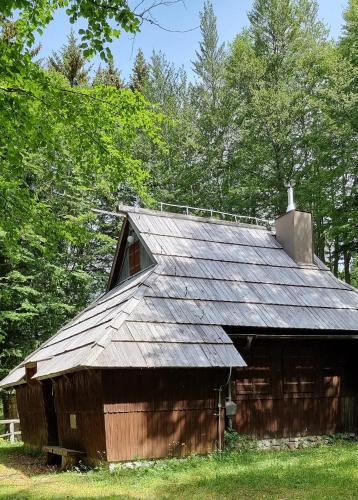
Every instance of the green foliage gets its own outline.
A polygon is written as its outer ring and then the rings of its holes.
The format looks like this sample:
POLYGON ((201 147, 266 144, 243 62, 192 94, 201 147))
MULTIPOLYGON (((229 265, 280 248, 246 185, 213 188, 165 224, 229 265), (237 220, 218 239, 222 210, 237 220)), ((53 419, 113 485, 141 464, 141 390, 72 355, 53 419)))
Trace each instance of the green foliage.
POLYGON ((193 203, 205 206, 209 197, 212 207, 219 209, 225 209, 225 200, 226 152, 229 138, 232 109, 229 103, 229 98, 225 85, 225 67, 226 55, 224 45, 219 43, 216 24, 216 18, 211 2, 206 2, 200 17, 201 21, 200 25, 202 37, 193 65, 197 78, 197 83, 190 90, 190 96, 195 118, 193 130, 195 143, 197 149, 192 171, 196 179, 196 198, 193 203))
POLYGON ((107 65, 104 69, 99 67, 96 73, 92 83, 93 86, 97 86, 104 85, 116 87, 117 89, 124 88, 124 83, 121 78, 120 73, 115 67, 113 62, 114 61, 110 60, 107 65))
POLYGON ((145 101, 141 95, 109 86, 73 90, 59 74, 44 74, 45 88, 38 87, 34 92, 4 90, 0 92, 1 119, 0 202, 0 344, 1 373, 5 373, 31 350, 53 333, 78 310, 86 306, 104 287, 108 270, 111 264, 114 246, 118 233, 118 220, 101 220, 90 210, 94 207, 113 210, 118 202, 121 186, 124 182, 144 200, 148 199, 144 185, 147 174, 133 148, 138 137, 145 137, 148 143, 158 144, 159 117, 145 101))
POLYGON ((315 249, 319 257, 328 263, 337 276, 342 273, 345 280, 350 282, 352 265, 358 247, 357 176, 357 68, 352 65, 355 48, 356 2, 350 2, 345 15, 346 23, 339 46, 328 39, 327 29, 317 17, 317 2, 310 0, 256 0, 249 14, 250 25, 238 34, 227 52, 219 42, 214 12, 209 2, 205 4, 201 17, 202 39, 193 64, 197 78, 194 84, 187 84, 185 74, 175 68, 162 56, 156 55, 152 58, 148 85, 142 90, 150 101, 158 105, 168 119, 162 130, 168 149, 159 155, 146 148, 144 160, 147 164, 154 163, 153 173, 156 181, 151 187, 154 197, 170 202, 178 202, 267 218, 272 218, 285 211, 287 204, 285 181, 292 179, 296 181, 296 199, 299 209, 313 212, 315 249))
POLYGON ((41 33, 53 18, 53 14, 57 9, 64 8, 72 24, 81 19, 87 20, 87 28, 79 30, 81 37, 81 46, 86 57, 93 56, 97 51, 103 60, 111 59, 111 54, 107 44, 120 35, 120 28, 127 32, 132 33, 139 31, 140 21, 128 5, 127 0, 99 0, 95 2, 90 0, 2 0, 0 8, 0 15, 8 18, 17 17, 16 26, 19 44, 16 48, 20 57, 20 48, 31 46, 34 42, 36 32, 41 33), (117 27, 113 28, 113 22, 117 27))
POLYGON ((68 37, 68 42, 59 53, 54 52, 52 56, 48 60, 49 67, 64 75, 68 82, 71 86, 84 85, 88 82, 88 76, 91 69, 90 67, 86 67, 88 60, 83 56, 82 51, 78 44, 73 30, 72 29, 68 37))
POLYGON ((78 46, 74 34, 70 34, 68 44, 50 59, 50 66, 57 71, 49 73, 32 61, 34 33, 43 29, 49 22, 55 9, 66 6, 73 22, 80 16, 88 18, 89 28, 81 39, 90 42, 90 47, 103 51, 102 43, 110 41, 113 30, 105 25, 111 18, 128 31, 135 31, 137 24, 125 2, 100 2, 97 6, 90 1, 3 1, 0 8, 0 131, 0 300, 2 305, 0 313, 0 370, 4 374, 26 354, 53 333, 78 310, 82 308, 103 289, 106 273, 110 265, 114 244, 118 231, 118 221, 100 221, 91 211, 92 207, 114 209, 124 183, 140 197, 146 199, 144 184, 147 174, 133 148, 138 137, 145 137, 149 144, 158 144, 157 134, 160 120, 140 95, 111 87, 74 90, 70 86, 87 83, 88 70, 85 65, 90 51, 78 46), (16 8, 16 21, 7 21, 16 8))
POLYGON ((354 287, 358 288, 358 257, 356 256, 353 261, 351 275, 351 282, 354 287))
POLYGON ((139 49, 136 56, 134 64, 130 81, 130 87, 133 91, 137 90, 138 91, 142 91, 147 82, 149 74, 149 67, 144 57, 143 50, 139 49))
POLYGON ((234 450, 237 452, 241 452, 256 451, 258 448, 256 439, 250 436, 242 435, 237 432, 233 430, 229 430, 225 432, 224 441, 224 447, 225 451, 230 451, 234 450))
POLYGON ((219 41, 216 24, 216 18, 212 4, 208 1, 204 3, 203 11, 200 14, 200 27, 202 36, 202 40, 199 44, 199 51, 196 52, 196 59, 193 63, 194 71, 198 75, 201 85, 206 89, 213 99, 215 100, 217 88, 223 78, 223 67, 225 59, 225 55, 224 44, 219 44, 219 41))
POLYGON ((95 215, 90 208, 114 209, 117 202, 154 205, 155 200, 214 208, 254 216, 272 218, 286 208, 285 179, 295 179, 298 207, 313 212, 316 253, 330 265, 335 274, 357 285, 358 168, 357 159, 357 0, 350 0, 345 13, 345 24, 338 45, 328 39, 327 30, 317 17, 317 2, 310 0, 256 0, 249 14, 249 26, 240 32, 228 49, 219 42, 213 5, 206 1, 200 18, 201 40, 194 62, 195 82, 189 82, 184 68, 177 68, 161 53, 154 52, 148 64, 140 50, 137 55, 129 89, 125 89, 106 46, 118 33, 117 28, 133 32, 139 29, 139 19, 122 0, 3 0, 0 8, 0 370, 4 373, 103 290, 118 232, 118 220, 95 215), (47 71, 35 62, 34 35, 48 25, 56 9, 65 7, 72 22, 83 17, 88 23, 79 45, 72 33, 66 46, 50 60, 55 71, 47 71), (108 64, 97 71, 92 87, 88 87, 88 60, 93 51, 98 51, 108 64))
POLYGON ((346 58, 350 60, 352 64, 356 67, 358 67, 358 0, 348 0, 348 5, 344 13, 344 22, 343 31, 340 43, 340 47, 342 51, 346 58))

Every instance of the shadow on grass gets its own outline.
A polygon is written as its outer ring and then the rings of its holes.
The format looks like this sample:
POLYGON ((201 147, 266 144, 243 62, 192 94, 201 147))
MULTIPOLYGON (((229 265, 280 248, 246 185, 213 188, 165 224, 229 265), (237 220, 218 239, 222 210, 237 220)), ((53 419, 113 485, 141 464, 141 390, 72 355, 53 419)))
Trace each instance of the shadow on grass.
MULTIPOLYGON (((186 460, 163 460, 148 469, 127 470, 119 469, 112 474, 105 470, 53 475, 53 479, 48 475, 43 482, 31 485, 23 484, 7 490, 12 495, 0 492, 0 499, 15 498, 33 498, 47 500, 54 498, 63 499, 74 498, 81 500, 87 498, 121 499, 126 498, 162 498, 166 499, 187 498, 233 499, 260 498, 296 498, 349 499, 358 498, 358 444, 353 445, 338 445, 302 450, 275 452, 250 452, 240 453, 234 452, 208 457, 193 457, 186 460)), ((0 450, 0 460, 7 465, 15 468, 19 465, 16 456, 24 452, 17 446, 12 449, 0 450)), ((25 467, 29 477, 36 481, 36 474, 49 474, 53 472, 47 468, 37 469, 39 457, 30 456, 25 467)), ((20 461, 21 471, 25 462, 20 461)))
POLYGON ((56 472, 56 468, 46 464, 46 455, 40 452, 36 452, 27 448, 22 443, 17 443, 13 445, 2 443, 0 445, 0 464, 16 470, 20 473, 28 477, 39 474, 48 474, 56 472))
MULTIPOLYGON (((115 494, 111 495, 98 495, 98 494, 82 496, 72 496, 67 493, 60 494, 58 493, 55 494, 53 493, 47 495, 35 494, 34 493, 33 489, 30 488, 26 489, 22 489, 18 492, 9 494, 5 493, 3 495, 0 491, 0 500, 28 500, 32 499, 41 500, 52 500, 56 499, 61 500, 68 500, 73 499, 80 500, 84 500, 100 498, 102 500, 120 500, 129 499, 128 495, 115 494)), ((133 498, 141 498, 133 496, 133 498)))
POLYGON ((297 464, 287 466, 282 462, 274 462, 273 466, 262 467, 263 463, 261 460, 261 467, 241 467, 236 470, 226 470, 218 467, 217 471, 206 475, 181 482, 172 481, 157 487, 155 491, 157 498, 230 498, 234 499, 241 498, 287 498, 358 499, 358 478, 354 470, 358 465, 357 461, 354 465, 350 459, 342 460, 335 465, 331 464, 327 465, 323 462, 319 465, 303 464, 301 460, 297 464))

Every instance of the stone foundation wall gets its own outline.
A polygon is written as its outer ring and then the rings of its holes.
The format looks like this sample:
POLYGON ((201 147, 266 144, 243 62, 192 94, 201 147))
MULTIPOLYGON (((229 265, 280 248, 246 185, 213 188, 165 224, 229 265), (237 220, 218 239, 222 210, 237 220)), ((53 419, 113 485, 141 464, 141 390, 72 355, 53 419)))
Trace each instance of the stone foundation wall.
POLYGON ((336 439, 353 440, 358 440, 358 436, 352 432, 348 434, 344 434, 323 436, 305 436, 297 437, 281 438, 277 438, 257 440, 257 449, 266 450, 280 450, 289 449, 308 448, 318 446, 324 444, 329 444, 333 443, 336 439))

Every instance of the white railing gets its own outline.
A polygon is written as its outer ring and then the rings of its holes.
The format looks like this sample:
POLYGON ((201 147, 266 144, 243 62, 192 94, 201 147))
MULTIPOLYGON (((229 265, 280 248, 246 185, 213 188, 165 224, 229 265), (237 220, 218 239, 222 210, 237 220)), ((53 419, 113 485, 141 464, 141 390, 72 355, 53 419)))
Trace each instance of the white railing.
POLYGON ((239 215, 236 214, 209 209, 188 206, 186 205, 179 205, 160 202, 160 211, 164 211, 164 207, 179 209, 187 215, 195 215, 191 212, 209 213, 211 218, 218 217, 224 220, 228 220, 236 222, 240 222, 264 226, 269 228, 273 225, 273 221, 251 216, 239 215))
POLYGON ((0 435, 0 438, 9 438, 10 443, 14 443, 15 441, 15 436, 20 435, 21 435, 21 431, 15 431, 15 424, 19 424, 21 420, 17 419, 3 419, 5 420, 0 420, 0 425, 9 425, 9 432, 0 435))
MULTIPOLYGON (((195 215, 191 212, 196 212, 196 215, 204 213, 209 214, 210 218, 219 218, 223 220, 253 224, 266 227, 267 229, 271 229, 274 225, 274 221, 252 216, 239 215, 231 213, 219 211, 212 209, 208 209, 188 206, 186 205, 168 204, 170 203, 159 202, 160 211, 168 211, 163 208, 166 207, 180 209, 181 212, 171 210, 172 213, 183 213, 187 215, 195 215)), ((113 216, 120 217, 124 217, 124 213, 119 213, 93 208, 91 210, 96 213, 113 216)))

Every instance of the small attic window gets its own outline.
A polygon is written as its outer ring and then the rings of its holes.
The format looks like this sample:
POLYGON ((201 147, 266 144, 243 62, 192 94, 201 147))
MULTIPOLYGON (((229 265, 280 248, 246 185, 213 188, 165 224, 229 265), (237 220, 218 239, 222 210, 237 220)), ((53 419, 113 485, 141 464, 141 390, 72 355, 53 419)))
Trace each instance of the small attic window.
POLYGON ((139 272, 141 269, 140 260, 141 262, 140 255, 140 245, 139 241, 136 241, 130 245, 128 249, 129 261, 129 276, 131 276, 139 272))
POLYGON ((130 230, 127 240, 126 247, 119 277, 117 284, 134 275, 148 268, 153 265, 153 261, 140 240, 134 231, 130 230))

